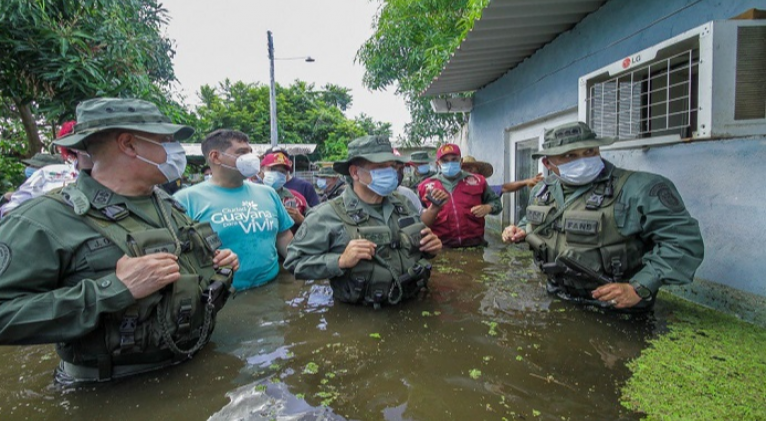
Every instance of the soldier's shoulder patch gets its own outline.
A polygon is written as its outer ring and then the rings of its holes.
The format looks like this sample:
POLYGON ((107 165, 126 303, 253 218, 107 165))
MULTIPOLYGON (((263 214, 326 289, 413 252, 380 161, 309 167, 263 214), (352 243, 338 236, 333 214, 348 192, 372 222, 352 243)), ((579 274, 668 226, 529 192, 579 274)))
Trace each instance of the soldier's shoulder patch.
POLYGON ((295 235, 295 239, 299 241, 304 239, 307 233, 307 226, 305 223, 300 226, 295 235))
POLYGON ((678 212, 682 211, 686 208, 683 203, 666 182, 660 182, 653 185, 650 190, 649 194, 654 197, 658 197, 662 204, 673 212, 678 212))
POLYGON ((6 271, 10 264, 12 255, 11 256, 11 251, 7 244, 4 243, 0 243, 0 276, 6 271))

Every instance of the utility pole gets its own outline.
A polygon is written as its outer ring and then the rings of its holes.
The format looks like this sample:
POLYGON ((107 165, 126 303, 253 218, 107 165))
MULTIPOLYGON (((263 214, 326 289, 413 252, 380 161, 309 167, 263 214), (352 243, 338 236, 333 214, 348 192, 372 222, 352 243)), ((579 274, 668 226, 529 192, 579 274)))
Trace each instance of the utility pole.
POLYGON ((270 63, 270 132, 271 146, 274 147, 278 145, 277 109, 276 106, 275 78, 274 71, 274 51, 272 33, 271 31, 267 31, 268 47, 268 52, 270 63))

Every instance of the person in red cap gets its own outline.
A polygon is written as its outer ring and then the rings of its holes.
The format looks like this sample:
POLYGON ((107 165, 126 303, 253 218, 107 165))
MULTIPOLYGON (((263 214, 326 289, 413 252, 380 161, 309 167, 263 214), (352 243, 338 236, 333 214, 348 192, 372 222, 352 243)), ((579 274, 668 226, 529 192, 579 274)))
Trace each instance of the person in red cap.
MULTIPOLYGON (((0 211, 0 218, 25 202, 55 189, 60 188, 75 181, 81 169, 91 169, 93 165, 89 155, 85 152, 58 146, 62 161, 43 166, 35 170, 16 191, 7 193, 0 211)), ((68 121, 63 123, 57 134, 57 139, 73 133, 76 121, 68 121)), ((56 155, 47 155, 51 157, 59 157, 56 155)))
POLYGON ((273 188, 279 195, 288 213, 294 222, 292 229, 294 234, 303 222, 306 212, 309 207, 306 198, 300 193, 285 186, 289 174, 292 168, 292 162, 283 152, 273 152, 265 155, 261 163, 261 172, 260 176, 263 181, 263 184, 273 188))
POLYGON ((440 173, 421 182, 418 187, 418 195, 426 208, 421 217, 423 222, 432 229, 446 247, 467 247, 486 245, 484 238, 485 216, 489 214, 496 215, 502 211, 501 199, 489 186, 483 175, 470 173, 461 169, 461 150, 456 144, 444 144, 437 151, 437 164, 440 169, 440 173))

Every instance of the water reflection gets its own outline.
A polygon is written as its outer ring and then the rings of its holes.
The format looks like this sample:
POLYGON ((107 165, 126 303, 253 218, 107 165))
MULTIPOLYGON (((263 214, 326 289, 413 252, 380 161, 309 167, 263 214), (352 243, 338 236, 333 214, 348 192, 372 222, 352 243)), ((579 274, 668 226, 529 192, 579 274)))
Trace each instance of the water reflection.
POLYGON ((618 388, 630 376, 623 364, 638 355, 665 316, 661 301, 655 317, 636 320, 577 307, 549 298, 525 248, 492 245, 488 248, 446 252, 436 261, 430 295, 398 307, 377 310, 333 303, 327 281, 299 282, 284 274, 272 285, 240 294, 222 312, 211 344, 195 360, 172 369, 106 385, 64 391, 51 387, 51 374, 57 360, 51 346, 0 348, 0 358, 7 363, 0 371, 4 379, 0 391, 0 420, 57 420, 63 418, 121 420, 150 419, 177 420, 324 420, 347 419, 374 420, 493 419, 637 420, 641 417, 620 407, 618 388))

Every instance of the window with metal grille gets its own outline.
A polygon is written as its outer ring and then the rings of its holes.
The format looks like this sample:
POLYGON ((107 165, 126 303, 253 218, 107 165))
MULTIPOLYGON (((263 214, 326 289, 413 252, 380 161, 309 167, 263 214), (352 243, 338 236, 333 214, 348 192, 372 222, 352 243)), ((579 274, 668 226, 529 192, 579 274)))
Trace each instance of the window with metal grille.
POLYGON ((697 124, 698 112, 698 103, 697 92, 698 82, 699 48, 692 48, 632 70, 610 79, 594 83, 588 88, 587 105, 587 121, 590 126, 599 136, 627 140, 676 134, 683 138, 690 137, 697 124))

